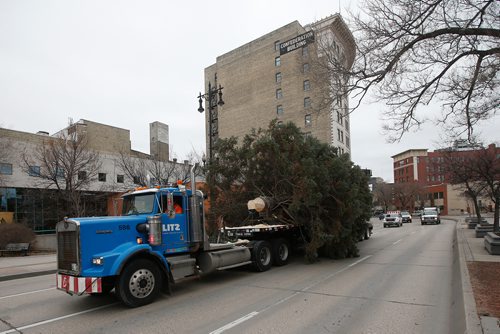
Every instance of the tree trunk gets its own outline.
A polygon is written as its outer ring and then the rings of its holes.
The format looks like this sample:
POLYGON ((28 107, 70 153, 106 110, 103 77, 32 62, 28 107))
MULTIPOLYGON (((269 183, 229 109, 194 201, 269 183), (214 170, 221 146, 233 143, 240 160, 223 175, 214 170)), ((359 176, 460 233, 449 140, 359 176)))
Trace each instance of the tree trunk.
POLYGON ((494 204, 494 224, 493 228, 495 232, 500 232, 499 220, 500 210, 500 197, 497 197, 494 204))

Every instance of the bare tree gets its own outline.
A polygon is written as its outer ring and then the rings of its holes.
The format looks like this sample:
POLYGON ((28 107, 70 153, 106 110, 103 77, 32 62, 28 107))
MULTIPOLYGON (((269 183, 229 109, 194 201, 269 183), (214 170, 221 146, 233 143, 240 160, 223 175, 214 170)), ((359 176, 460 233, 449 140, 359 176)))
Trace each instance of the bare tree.
POLYGON ((430 103, 441 103, 442 111, 435 119, 451 130, 467 132, 469 139, 473 137, 473 128, 479 122, 495 115, 499 106, 500 31, 499 18, 500 2, 493 0, 470 0, 456 1, 434 0, 425 1, 403 0, 365 0, 361 7, 361 14, 351 15, 352 27, 357 44, 356 58, 352 69, 342 56, 327 40, 319 44, 317 68, 324 78, 333 78, 329 92, 323 97, 334 104, 343 93, 338 87, 345 82, 347 91, 353 100, 351 111, 357 108, 371 90, 378 100, 386 104, 385 116, 387 133, 392 141, 399 140, 408 130, 421 125, 429 116, 421 113, 430 103))
POLYGON ((419 183, 415 182, 408 182, 406 183, 398 183, 394 184, 393 191, 394 197, 398 204, 401 210, 405 210, 406 209, 411 210, 415 207, 415 202, 420 195, 422 195, 422 187, 419 183))
POLYGON ((382 183, 381 184, 377 184, 373 191, 374 195, 377 200, 379 204, 383 206, 385 211, 387 211, 390 205, 391 206, 394 202, 394 196, 393 192, 394 184, 382 183))
POLYGON ((494 204, 494 229, 496 232, 500 232, 499 224, 500 202, 500 159, 498 156, 494 145, 477 151, 475 155, 472 167, 478 183, 482 185, 488 195, 492 200, 494 204))
POLYGON ((59 194, 64 199, 69 202, 70 206, 68 214, 74 216, 81 216, 85 215, 85 210, 82 199, 82 191, 90 189, 91 182, 95 179, 102 164, 99 154, 89 148, 86 132, 78 127, 78 124, 74 124, 70 123, 69 127, 52 137, 48 137, 36 148, 34 152, 25 152, 22 154, 23 168, 27 173, 33 176, 37 176, 35 183, 39 186, 51 189, 56 189, 59 194))
POLYGON ((450 183, 457 186, 462 190, 464 195, 471 200, 474 206, 478 221, 481 221, 481 209, 479 205, 479 199, 484 193, 485 187, 483 183, 479 182, 477 173, 474 167, 476 160, 473 156, 450 150, 445 152, 444 156, 444 170, 450 183))
MULTIPOLYGON (((201 159, 197 153, 193 151, 188 156, 188 160, 186 160, 182 163, 178 163, 176 158, 171 161, 161 161, 153 157, 145 155, 143 156, 133 156, 129 153, 124 152, 120 152, 120 156, 117 163, 127 177, 133 180, 134 183, 140 186, 151 186, 151 184, 166 185, 175 182, 179 180, 185 183, 190 179, 190 170, 194 163, 201 163, 201 159)), ((198 168, 197 175, 201 175, 202 171, 198 168)))

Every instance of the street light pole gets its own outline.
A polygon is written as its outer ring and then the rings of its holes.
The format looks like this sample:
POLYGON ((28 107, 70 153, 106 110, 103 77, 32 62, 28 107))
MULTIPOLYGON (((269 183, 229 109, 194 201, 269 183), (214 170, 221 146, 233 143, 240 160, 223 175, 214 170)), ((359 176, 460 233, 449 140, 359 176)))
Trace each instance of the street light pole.
POLYGON ((209 149, 208 158, 208 162, 210 163, 213 157, 213 146, 214 142, 213 138, 218 134, 218 114, 216 110, 214 114, 214 109, 218 106, 224 105, 224 102, 222 98, 222 89, 224 88, 219 85, 219 88, 215 87, 213 89, 209 81, 208 87, 208 91, 204 94, 199 93, 198 99, 199 105, 198 111, 202 114, 205 110, 202 105, 203 100, 208 101, 208 132, 209 140, 208 151, 209 149))
MULTIPOLYGON (((214 138, 218 133, 218 110, 216 110, 217 106, 221 106, 225 104, 222 98, 222 86, 212 88, 210 81, 208 87, 208 91, 204 94, 199 93, 198 99, 199 105, 198 111, 203 114, 204 110, 202 104, 203 100, 208 101, 208 134, 209 138, 208 153, 208 160, 207 162, 210 169, 211 164, 213 161, 213 152, 214 138)), ((214 191, 211 173, 209 171, 208 176, 208 184, 209 188, 208 191, 210 207, 210 212, 214 207, 214 191)), ((205 158, 203 161, 205 162, 205 158)))

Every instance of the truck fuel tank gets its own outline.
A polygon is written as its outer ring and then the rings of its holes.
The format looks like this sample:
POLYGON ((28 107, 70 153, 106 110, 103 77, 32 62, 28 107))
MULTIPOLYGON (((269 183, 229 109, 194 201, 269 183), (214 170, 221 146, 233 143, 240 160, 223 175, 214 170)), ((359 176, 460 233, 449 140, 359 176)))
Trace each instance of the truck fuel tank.
POLYGON ((212 272, 216 270, 222 270, 245 265, 251 263, 251 253, 249 248, 242 246, 234 246, 224 249, 207 251, 199 254, 197 258, 200 269, 202 274, 207 274, 212 272))

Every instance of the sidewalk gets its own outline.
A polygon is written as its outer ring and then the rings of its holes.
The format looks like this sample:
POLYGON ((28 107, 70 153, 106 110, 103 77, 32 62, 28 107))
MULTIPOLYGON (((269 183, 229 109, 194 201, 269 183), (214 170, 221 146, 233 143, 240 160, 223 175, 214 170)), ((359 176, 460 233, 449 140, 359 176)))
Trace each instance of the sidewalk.
MULTIPOLYGON (((465 217, 448 217, 457 221, 457 241, 462 282, 462 287, 465 315, 466 333, 471 334, 500 334, 500 325, 498 315, 500 311, 500 304, 494 305, 488 304, 489 300, 500 297, 500 284, 498 276, 492 275, 483 275, 492 270, 500 270, 500 256, 496 255, 490 255, 484 247, 484 238, 475 238, 475 230, 469 229, 465 221, 465 217), (491 311, 496 316, 489 315, 491 311), (484 312, 484 310, 490 310, 490 312, 484 312), (485 314, 477 314, 480 311, 485 314)), ((488 222, 492 222, 492 218, 487 218, 488 222)))
POLYGON ((56 253, 52 254, 20 256, 8 257, 0 257, 0 281, 10 280, 20 278, 30 277, 55 273, 57 268, 56 261, 56 253))

